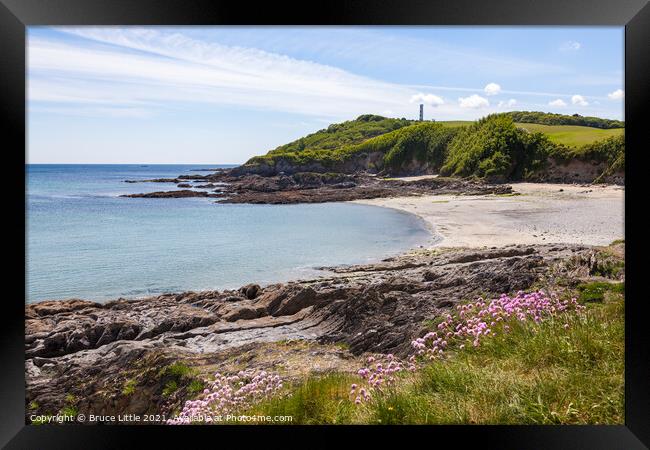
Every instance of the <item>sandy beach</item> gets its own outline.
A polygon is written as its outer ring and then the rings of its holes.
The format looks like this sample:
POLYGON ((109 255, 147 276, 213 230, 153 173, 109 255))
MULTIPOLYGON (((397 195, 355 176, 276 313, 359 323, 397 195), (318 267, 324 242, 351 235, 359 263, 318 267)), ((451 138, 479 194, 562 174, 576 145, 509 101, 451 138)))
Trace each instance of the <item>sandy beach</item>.
POLYGON ((533 244, 566 243, 593 245, 606 245, 617 239, 624 239, 624 187, 613 185, 590 185, 523 183, 511 184, 516 195, 482 195, 478 196, 462 195, 444 195, 358 200, 354 202, 392 208, 416 214, 425 220, 434 233, 436 239, 432 240, 432 246, 455 247, 497 247, 513 244, 533 244))

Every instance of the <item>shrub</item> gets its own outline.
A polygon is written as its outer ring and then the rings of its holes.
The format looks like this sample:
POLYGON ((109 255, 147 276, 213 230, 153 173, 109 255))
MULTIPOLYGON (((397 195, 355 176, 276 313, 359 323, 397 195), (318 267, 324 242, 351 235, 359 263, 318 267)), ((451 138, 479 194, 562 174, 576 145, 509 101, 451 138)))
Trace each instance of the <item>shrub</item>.
POLYGON ((494 114, 486 117, 469 126, 460 129, 449 145, 447 159, 441 170, 441 175, 464 176, 475 176, 492 179, 496 181, 517 180, 524 178, 544 165, 548 154, 553 145, 547 138, 540 133, 528 133, 516 127, 511 117, 504 114, 494 114))
POLYGON ((545 125, 566 125, 585 126, 603 129, 624 128, 625 124, 623 121, 604 119, 596 117, 586 117, 578 114, 570 115, 565 115, 561 114, 527 111, 513 111, 506 114, 512 118, 514 122, 525 123, 533 123, 545 125))
POLYGON ((136 382, 135 380, 131 379, 126 382, 122 390, 122 394, 126 396, 130 396, 131 395, 135 392, 136 382))
POLYGON ((431 169, 435 170, 439 170, 446 158, 448 144, 458 131, 458 127, 446 127, 441 124, 431 123, 423 123, 405 128, 396 133, 396 137, 391 148, 386 151, 383 160, 386 168, 395 170, 399 170, 404 165, 414 160, 421 163, 428 163, 431 169))

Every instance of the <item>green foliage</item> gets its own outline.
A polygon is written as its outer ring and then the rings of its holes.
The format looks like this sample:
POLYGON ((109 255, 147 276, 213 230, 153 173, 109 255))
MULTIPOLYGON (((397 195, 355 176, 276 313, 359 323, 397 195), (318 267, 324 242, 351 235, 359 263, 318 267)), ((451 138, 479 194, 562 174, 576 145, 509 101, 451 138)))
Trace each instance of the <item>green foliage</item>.
POLYGON ((625 139, 624 135, 612 137, 579 147, 554 146, 549 155, 559 161, 564 162, 568 162, 573 159, 577 159, 583 161, 589 161, 604 162, 606 167, 602 174, 594 181, 597 182, 618 171, 623 171, 625 167, 625 139))
POLYGON ((357 144, 373 137, 381 135, 398 129, 413 123, 411 120, 387 118, 375 115, 363 115, 354 120, 332 125, 325 129, 323 129, 292 142, 281 146, 269 152, 268 155, 278 155, 308 151, 329 150, 334 150, 346 146, 357 144))
POLYGON ((173 377, 179 379, 193 375, 194 370, 185 364, 181 362, 176 362, 161 369, 160 375, 163 376, 173 377))
POLYGON ((447 150, 447 146, 453 137, 457 134, 458 128, 451 128, 435 123, 422 123, 405 128, 393 133, 395 138, 392 143, 392 147, 387 151, 384 148, 384 163, 387 169, 399 170, 403 165, 415 160, 421 163, 428 163, 433 170, 439 170, 446 158, 447 150))
POLYGON ((65 416, 75 416, 78 414, 78 410, 75 406, 69 405, 61 409, 60 413, 65 416))
POLYGON ((516 127, 511 117, 504 114, 494 114, 481 119, 473 124, 459 129, 458 133, 449 145, 447 159, 440 171, 442 175, 463 176, 475 176, 499 181, 524 179, 530 173, 543 167, 549 152, 553 145, 542 133, 529 133, 516 127))
POLYGON ((624 128, 625 124, 623 121, 604 119, 596 117, 582 116, 578 114, 570 115, 564 115, 562 114, 527 111, 512 111, 504 114, 509 115, 515 122, 541 124, 544 125, 571 125, 584 126, 603 129, 624 128))
MULTIPOLYGON (((304 165, 312 163, 318 163, 325 167, 331 168, 356 156, 363 154, 379 153, 384 155, 383 162, 387 167, 396 170, 413 159, 423 163, 428 162, 436 169, 440 167, 444 161, 446 154, 446 146, 455 134, 457 129, 430 122, 421 123, 391 119, 386 119, 391 126, 396 129, 387 131, 379 136, 373 137, 359 143, 351 144, 344 144, 348 141, 350 125, 353 121, 330 126, 327 130, 338 130, 337 125, 345 125, 343 134, 338 141, 342 143, 337 147, 330 147, 336 140, 332 135, 326 142, 327 148, 322 139, 299 149, 292 142, 287 148, 281 147, 270 152, 266 155, 252 158, 246 164, 259 163, 274 165, 281 159, 295 165, 304 165)), ((377 120, 369 123, 380 124, 385 122, 377 120)))
MULTIPOLYGON (((172 395, 175 392, 182 386, 191 386, 194 381, 201 382, 193 378, 197 375, 197 370, 188 366, 184 363, 179 361, 164 367, 160 370, 159 375, 162 381, 165 383, 161 394, 165 397, 172 395)), ((193 386, 196 387, 196 382, 193 386)))
POLYGON ((162 394, 165 398, 171 395, 178 390, 178 383, 174 380, 169 380, 165 385, 163 389, 162 394))
POLYGON ((282 161, 284 167, 310 166, 296 171, 339 172, 355 169, 354 165, 344 165, 356 157, 365 164, 365 168, 379 171, 385 169, 391 173, 412 172, 411 163, 415 162, 433 171, 440 171, 441 175, 460 176, 474 176, 495 181, 524 180, 544 169, 550 156, 561 162, 574 159, 607 162, 607 168, 600 176, 597 182, 624 168, 624 140, 622 122, 590 117, 572 116, 534 112, 514 112, 490 115, 475 122, 458 121, 444 122, 417 122, 404 119, 393 119, 372 115, 361 116, 354 120, 332 125, 324 129, 277 148, 264 155, 252 158, 245 164, 253 166, 260 165, 273 169, 282 161), (381 157, 366 161, 364 157, 370 154, 381 157), (531 123, 514 123, 526 121, 531 123))
POLYGON ((135 393, 136 381, 133 379, 127 381, 124 385, 122 392, 123 395, 128 396, 133 395, 131 394, 135 393))
POLYGON ((203 391, 204 387, 204 383, 201 380, 195 379, 189 383, 187 390, 190 395, 194 395, 199 393, 199 392, 203 391))

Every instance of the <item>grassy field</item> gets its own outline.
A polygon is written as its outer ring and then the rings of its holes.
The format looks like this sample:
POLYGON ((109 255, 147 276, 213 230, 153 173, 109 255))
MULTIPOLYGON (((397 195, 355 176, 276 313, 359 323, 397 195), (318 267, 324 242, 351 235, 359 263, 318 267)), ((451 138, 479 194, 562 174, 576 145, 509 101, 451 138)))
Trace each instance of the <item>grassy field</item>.
MULTIPOLYGON (((583 126, 561 125, 548 125, 525 123, 516 123, 516 126, 520 127, 532 132, 541 132, 549 137, 550 140, 556 143, 571 146, 580 146, 598 141, 609 137, 622 135, 624 132, 624 128, 612 129, 602 129, 583 126)), ((439 121, 438 123, 451 127, 462 126, 466 126, 472 123, 472 121, 439 121)))
POLYGON ((602 129, 582 126, 560 125, 551 126, 547 125, 522 123, 516 123, 517 126, 532 132, 541 132, 548 136, 550 140, 556 143, 571 146, 580 146, 588 144, 613 136, 618 136, 624 134, 624 129, 620 128, 616 129, 602 129))
POLYGON ((366 403, 355 405, 350 399, 350 384, 359 382, 359 376, 336 373, 310 379, 292 388, 289 395, 269 400, 254 407, 246 414, 275 415, 293 415, 293 424, 587 424, 623 424, 624 378, 624 284, 611 284, 607 289, 599 286, 583 285, 581 289, 594 291, 583 314, 569 319, 552 320, 536 324, 526 322, 513 326, 511 333, 494 337, 479 347, 459 350, 448 359, 436 361, 413 373, 404 373, 393 386, 366 403))

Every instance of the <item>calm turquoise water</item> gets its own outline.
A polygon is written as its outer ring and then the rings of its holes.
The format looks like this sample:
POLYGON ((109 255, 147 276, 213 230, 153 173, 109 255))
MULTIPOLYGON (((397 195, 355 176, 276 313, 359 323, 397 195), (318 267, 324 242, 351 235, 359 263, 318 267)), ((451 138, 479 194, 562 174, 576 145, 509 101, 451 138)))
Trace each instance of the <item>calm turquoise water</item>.
POLYGON ((209 199, 142 199, 120 198, 119 194, 174 189, 174 184, 142 183, 123 183, 124 179, 143 179, 202 173, 191 169, 219 167, 194 165, 28 165, 27 173, 27 302, 75 297, 96 300, 192 290, 234 288, 250 282, 267 283, 317 275, 316 266, 359 263, 380 259, 426 242, 430 237, 422 222, 414 216, 388 209, 362 205, 335 203, 312 205, 220 205, 209 199))

